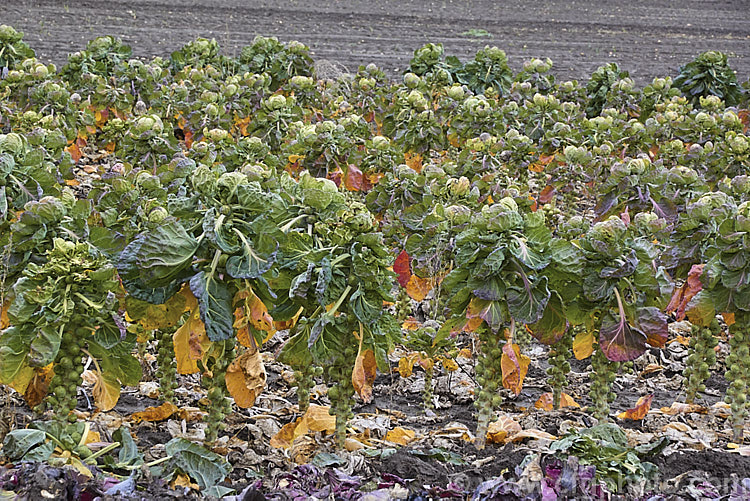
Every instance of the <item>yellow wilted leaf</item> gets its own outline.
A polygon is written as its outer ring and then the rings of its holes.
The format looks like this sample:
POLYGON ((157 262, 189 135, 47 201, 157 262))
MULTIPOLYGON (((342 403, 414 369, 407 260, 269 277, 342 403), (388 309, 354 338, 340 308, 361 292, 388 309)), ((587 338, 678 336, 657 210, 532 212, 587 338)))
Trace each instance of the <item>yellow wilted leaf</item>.
POLYGON ((406 378, 412 375, 414 363, 416 362, 416 357, 414 353, 413 353, 401 358, 398 365, 398 371, 401 377, 406 378))
POLYGON ((71 456, 70 451, 64 451, 61 457, 67 458, 67 464, 71 466, 77 470, 81 474, 89 478, 93 478, 93 474, 91 470, 85 465, 84 465, 82 461, 76 457, 71 456))
POLYGON ((462 358, 471 359, 473 356, 471 350, 468 348, 462 348, 459 352, 457 356, 458 357, 462 358))
POLYGON ((674 402, 670 407, 662 407, 660 411, 668 415, 676 415, 682 413, 695 413, 706 414, 708 411, 707 407, 696 404, 690 404, 678 402, 674 402))
POLYGON ((134 311, 128 311, 128 318, 136 321, 147 330, 163 329, 177 325, 181 318, 184 312, 193 310, 197 302, 188 285, 184 285, 180 293, 173 295, 165 304, 153 304, 142 302, 138 302, 137 319, 134 311))
POLYGON ((84 445, 88 445, 88 444, 101 442, 101 437, 100 433, 92 430, 89 430, 86 436, 84 441, 84 445))
POLYGON ((265 386, 266 380, 266 374, 260 353, 258 350, 250 350, 237 357, 229 366, 226 373, 225 380, 227 389, 237 405, 242 408, 248 408, 253 406, 257 397, 262 391, 265 386))
POLYGON ((413 317, 408 317, 402 324, 402 329, 403 329, 411 331, 416 330, 421 326, 420 322, 413 317))
POLYGON ((538 161, 533 163, 528 166, 529 170, 533 172, 539 173, 544 171, 546 166, 550 164, 555 157, 554 153, 551 155, 541 155, 538 161))
POLYGON ((530 363, 530 358, 520 353, 520 349, 517 344, 506 343, 503 347, 503 352, 501 360, 502 380, 504 388, 510 389, 516 395, 520 394, 526 374, 527 374, 530 363))
MULTIPOLYGON (((547 411, 551 411, 554 409, 553 404, 553 395, 550 391, 541 395, 535 403, 535 408, 547 411)), ((581 406, 569 395, 562 392, 560 402, 560 408, 571 407, 575 407, 577 408, 581 406)))
POLYGON ((248 115, 248 117, 239 118, 237 115, 234 120, 234 126, 239 129, 240 134, 243 136, 248 136, 248 133, 247 129, 252 119, 248 115))
POLYGON ((727 326, 732 326, 735 322, 735 314, 732 312, 725 312, 721 314, 727 326))
POLYGON ((120 382, 117 379, 106 373, 103 373, 97 370, 97 379, 94 385, 92 392, 97 408, 102 411, 109 411, 114 407, 119 399, 121 388, 120 382))
POLYGON ((421 172, 423 164, 423 159, 421 153, 412 153, 406 152, 404 154, 405 164, 412 169, 417 172, 421 172))
POLYGON ((296 437, 295 433, 300 426, 304 418, 300 417, 294 421, 286 424, 270 439, 270 446, 276 448, 289 448, 296 437))
POLYGON ((377 365, 374 353, 370 348, 361 352, 361 340, 360 342, 360 352, 356 359, 352 375, 352 383, 356 391, 365 403, 369 403, 372 399, 373 386, 376 376, 377 365))
POLYGON ((137 423, 138 422, 145 421, 149 422, 162 421, 170 417, 178 411, 178 407, 169 402, 165 402, 159 406, 146 408, 144 411, 134 413, 130 416, 130 420, 137 423))
POLYGON ((199 486, 191 481, 189 476, 185 474, 178 473, 174 479, 170 483, 171 488, 174 489, 178 487, 191 489, 197 491, 200 489, 199 486))
POLYGON ((24 395, 35 375, 34 368, 26 366, 24 366, 13 375, 13 379, 8 382, 2 381, 6 384, 19 393, 24 395))
POLYGON ((198 309, 196 308, 191 313, 186 322, 174 333, 173 340, 177 368, 177 372, 181 374, 193 374, 199 371, 197 361, 201 359, 210 342, 207 337, 205 331, 205 327, 200 318, 198 309))
POLYGON ((404 446, 413 441, 416 435, 415 431, 408 429, 400 427, 395 427, 394 429, 387 432, 386 435, 385 440, 391 442, 404 446))
POLYGON ((310 405, 305 415, 307 423, 306 424, 310 431, 319 432, 329 432, 331 433, 335 431, 335 417, 329 413, 330 407, 311 404, 310 405))
POLYGON ((585 330, 578 333, 575 338, 573 344, 573 352, 576 359, 582 360, 588 357, 593 353, 594 347, 594 336, 592 331, 585 330))
POLYGON ((432 281, 428 279, 421 278, 416 275, 412 275, 405 288, 410 298, 416 301, 422 301, 433 288, 432 281))
POLYGON ((24 399, 30 407, 34 407, 38 405, 47 394, 50 382, 54 374, 53 369, 52 371, 53 364, 51 363, 42 368, 34 368, 34 374, 24 393, 24 399))
POLYGON ((523 430, 509 438, 513 442, 518 442, 524 439, 529 438, 538 439, 555 440, 558 438, 546 432, 541 430, 535 429, 530 429, 526 430, 523 430))
POLYGON ((650 409, 654 396, 654 394, 650 394, 639 398, 634 408, 629 409, 617 415, 618 419, 642 420, 647 414, 650 409))
POLYGON ((330 415, 329 411, 330 407, 310 404, 306 413, 295 421, 283 426, 280 430, 270 441, 271 446, 277 448, 289 448, 296 439, 310 432, 326 432, 331 433, 335 431, 335 416, 330 415))
POLYGON ((489 424, 486 438, 488 443, 504 443, 506 439, 522 431, 521 426, 512 418, 506 414, 500 414, 497 420, 489 424))
POLYGON ((458 370, 459 367, 457 363, 453 359, 446 357, 441 357, 440 359, 442 363, 444 369, 448 372, 452 372, 458 370))
POLYGON ((10 306, 11 302, 8 300, 0 305, 0 330, 5 329, 10 326, 10 323, 8 315, 8 310, 10 306))
POLYGON ((248 347, 255 347, 254 340, 251 339, 252 335, 251 327, 256 330, 262 331, 267 333, 265 341, 269 339, 276 331, 273 319, 270 315, 266 306, 257 296, 252 289, 248 287, 238 292, 234 298, 234 304, 240 306, 235 309, 235 320, 233 325, 238 331, 237 337, 242 345, 248 347))
POLYGON ((290 329, 295 326, 304 309, 303 307, 300 307, 296 314, 289 320, 285 321, 274 321, 274 326, 276 330, 285 330, 290 329))

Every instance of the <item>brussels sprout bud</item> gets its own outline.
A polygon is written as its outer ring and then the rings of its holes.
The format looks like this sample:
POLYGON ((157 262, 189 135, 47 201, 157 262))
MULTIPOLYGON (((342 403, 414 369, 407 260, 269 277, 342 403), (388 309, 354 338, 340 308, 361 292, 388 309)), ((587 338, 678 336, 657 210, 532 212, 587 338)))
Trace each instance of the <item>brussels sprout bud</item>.
POLYGON ((227 140, 231 140, 231 136, 227 130, 216 128, 209 130, 204 128, 203 133, 205 138, 210 141, 215 142, 219 142, 227 140))
POLYGON ((750 148, 750 144, 747 137, 741 134, 737 134, 737 135, 729 137, 728 142, 731 149, 733 153, 738 154, 743 154, 747 152, 750 148))
POLYGON ((448 180, 447 186, 451 194, 455 196, 463 196, 469 191, 470 187, 470 182, 467 177, 462 176, 458 179, 452 178, 448 180))
POLYGON ((372 144, 374 148, 379 150, 383 150, 387 149, 390 144, 390 141, 386 136, 377 135, 372 137, 372 144))
POLYGON ((735 227, 737 231, 750 232, 750 201, 746 201, 737 206, 737 213, 735 221, 735 227))
POLYGON ((726 127, 731 129, 738 128, 742 128, 742 122, 739 117, 735 112, 729 110, 722 113, 722 122, 726 127))
POLYGON ((430 163, 423 167, 422 173, 427 180, 439 179, 445 177, 445 171, 439 166, 435 164, 430 163))
POLYGON ((162 207, 157 207, 152 210, 149 214, 148 218, 150 223, 158 224, 163 222, 169 215, 168 211, 162 207))
POLYGON ((277 94, 268 98, 266 102, 268 107, 272 110, 279 110, 285 108, 287 105, 287 100, 283 95, 277 94))
POLYGON ((409 88, 413 89, 420 85, 421 81, 420 77, 413 73, 409 72, 404 75, 404 84, 409 88))
POLYGON ((561 83, 559 88, 561 92, 568 93, 572 93, 575 89, 575 84, 571 81, 566 81, 562 83, 561 83))
POLYGON ((458 84, 455 84, 448 89, 447 94, 451 99, 458 101, 463 101, 465 94, 464 90, 462 86, 458 84))

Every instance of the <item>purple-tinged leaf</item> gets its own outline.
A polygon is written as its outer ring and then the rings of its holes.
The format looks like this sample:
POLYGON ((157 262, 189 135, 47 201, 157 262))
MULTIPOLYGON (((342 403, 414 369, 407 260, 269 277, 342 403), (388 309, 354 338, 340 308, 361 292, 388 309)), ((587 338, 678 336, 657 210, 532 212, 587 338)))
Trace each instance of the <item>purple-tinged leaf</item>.
POLYGON ((646 335, 648 345, 658 348, 662 348, 665 345, 668 338, 668 327, 666 315, 657 308, 653 307, 645 307, 636 309, 637 318, 636 323, 639 331, 646 335))
POLYGON ((598 275, 602 278, 620 278, 632 275, 636 270, 639 261, 634 250, 633 250, 624 258, 618 258, 614 259, 611 266, 604 267, 598 275))
POLYGON ((508 309, 511 315, 517 322, 529 324, 536 323, 542 318, 544 310, 549 300, 551 294, 547 286, 547 278, 543 277, 533 285, 524 277, 524 288, 509 287, 506 294, 508 309))
POLYGON ((610 361, 620 362, 634 360, 645 352, 647 339, 646 335, 628 324, 626 320, 625 315, 621 312, 616 319, 611 314, 607 314, 602 321, 599 339, 599 345, 603 352, 610 361))
POLYGON ((540 342, 547 345, 551 345, 559 341, 564 335, 568 327, 568 323, 566 319, 562 300, 557 292, 552 291, 550 298, 544 310, 543 316, 538 322, 528 325, 532 335, 540 342))
POLYGON ((489 301, 499 301, 504 299, 506 290, 504 282, 500 279, 496 277, 490 277, 483 282, 482 286, 472 291, 474 295, 478 298, 489 301))

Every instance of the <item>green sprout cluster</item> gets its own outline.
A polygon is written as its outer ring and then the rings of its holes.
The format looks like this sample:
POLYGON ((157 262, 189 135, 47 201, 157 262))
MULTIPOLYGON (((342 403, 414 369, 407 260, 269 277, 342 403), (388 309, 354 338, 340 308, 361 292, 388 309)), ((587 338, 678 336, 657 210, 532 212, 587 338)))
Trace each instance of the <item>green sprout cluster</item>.
POLYGON ((745 326, 735 324, 730 327, 730 335, 729 340, 730 354, 727 358, 727 369, 725 376, 729 384, 726 393, 725 402, 730 405, 730 421, 733 432, 733 439, 736 443, 742 439, 744 425, 748 414, 748 404, 747 399, 748 381, 750 377, 750 346, 748 342, 750 334, 745 326))
POLYGON ((160 330, 156 333, 157 343, 157 368, 156 375, 159 379, 160 393, 161 399, 166 402, 174 403, 175 394, 174 393, 177 387, 176 376, 176 366, 173 337, 176 328, 166 328, 160 330))
POLYGON ((502 331, 486 330, 480 334, 481 352, 477 360, 475 369, 476 375, 476 380, 480 387, 479 391, 475 398, 474 404, 478 413, 478 420, 476 438, 478 448, 482 448, 485 442, 488 428, 494 412, 502 403, 503 399, 499 392, 502 387, 502 347, 505 341, 502 331))
POLYGON ((592 370, 591 379, 590 398, 593 404, 593 416, 602 423, 608 421, 610 412, 610 404, 615 400, 616 395, 612 390, 612 385, 616 378, 619 363, 610 361, 606 356, 603 351, 596 348, 591 358, 592 370))
POLYGON ((686 361, 686 367, 683 374, 686 379, 686 402, 691 403, 695 402, 698 392, 705 391, 705 382, 710 375, 709 370, 716 362, 716 355, 714 349, 718 344, 718 340, 716 336, 720 330, 718 322, 715 318, 709 327, 692 326, 692 335, 690 339, 689 350, 689 354, 686 361))
POLYGON ((572 351, 573 337, 571 331, 567 331, 565 335, 556 343, 550 347, 549 358, 550 367, 547 369, 548 381, 553 390, 553 409, 560 409, 562 393, 568 384, 567 376, 571 369, 569 360, 572 355, 572 351))
POLYGON ((210 443, 216 441, 219 433, 225 429, 224 418, 231 413, 231 402, 228 398, 225 376, 229 365, 234 358, 235 352, 234 340, 216 342, 217 355, 210 360, 211 364, 203 374, 202 383, 207 389, 207 397, 209 404, 206 429, 205 433, 206 441, 210 443))

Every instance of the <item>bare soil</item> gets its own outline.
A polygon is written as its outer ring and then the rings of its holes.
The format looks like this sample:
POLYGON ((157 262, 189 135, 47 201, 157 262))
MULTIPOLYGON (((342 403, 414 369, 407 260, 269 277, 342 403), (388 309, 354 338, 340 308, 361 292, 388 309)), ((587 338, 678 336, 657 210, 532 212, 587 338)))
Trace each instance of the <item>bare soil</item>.
POLYGON ((216 38, 228 54, 236 54, 257 35, 276 36, 282 40, 298 40, 310 46, 321 71, 336 72, 356 71, 358 65, 373 62, 395 75, 407 67, 414 50, 427 42, 443 42, 447 53, 467 59, 486 44, 496 45, 507 52, 511 66, 517 69, 531 57, 551 57, 558 77, 565 79, 586 79, 601 63, 616 62, 641 84, 656 76, 676 75, 678 68, 705 50, 720 50, 730 55, 730 64, 743 82, 750 76, 750 10, 746 0, 647 0, 622 1, 540 0, 340 0, 318 1, 280 0, 185 0, 178 2, 159 0, 3 0, 0 4, 0 22, 24 31, 26 39, 41 58, 63 65, 69 53, 84 49, 86 42, 100 35, 116 35, 132 47, 137 57, 165 56, 196 37, 216 38), (466 34, 470 30, 486 30, 491 36, 479 37, 466 34))

